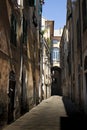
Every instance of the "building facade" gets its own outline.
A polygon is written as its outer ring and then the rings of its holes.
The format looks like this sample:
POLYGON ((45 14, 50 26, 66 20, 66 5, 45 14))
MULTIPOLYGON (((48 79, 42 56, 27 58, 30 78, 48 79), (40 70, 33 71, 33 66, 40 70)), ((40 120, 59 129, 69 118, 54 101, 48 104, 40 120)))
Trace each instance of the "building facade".
POLYGON ((2 126, 7 123, 11 123, 12 122, 18 118, 23 114, 39 103, 39 94, 40 74, 40 65, 38 64, 40 61, 40 37, 41 21, 42 7, 43 1, 36 0, 36 1, 19 0, 15 1, 11 0, 2 0, 4 1, 0 1, 0 119, 1 117, 0 122, 2 126))
POLYGON ((67 0, 67 13, 66 28, 64 31, 65 33, 67 29, 68 32, 66 37, 66 32, 65 34, 63 33, 62 39, 61 42, 61 65, 65 64, 63 71, 66 72, 67 75, 64 77, 62 73, 62 83, 64 87, 64 83, 63 81, 64 79, 65 83, 68 83, 68 90, 67 87, 66 88, 67 84, 65 86, 64 94, 71 98, 75 103, 79 105, 82 110, 86 113, 87 113, 87 93, 86 88, 87 90, 87 83, 86 66, 87 48, 87 42, 86 44, 87 38, 86 40, 87 34, 87 4, 86 0, 74 0, 76 1, 71 0, 67 0), (67 45, 67 48, 68 56, 67 53, 63 56, 65 48, 65 44, 67 45), (68 35, 68 39, 66 43, 66 40, 68 35), (66 59, 67 57, 67 60, 63 60, 66 59), (68 64, 68 69, 67 67, 68 64))
POLYGON ((51 45, 51 67, 56 66, 60 67, 60 42, 63 30, 64 29, 57 29, 59 30, 54 30, 54 34, 52 38, 51 45))
POLYGON ((45 99, 51 96, 51 72, 50 57, 50 50, 51 38, 52 36, 50 35, 53 35, 53 26, 54 28, 53 24, 54 26, 54 21, 50 21, 43 17, 42 18, 42 32, 41 30, 42 36, 42 49, 41 47, 42 53, 41 51, 42 57, 42 63, 41 61, 42 67, 42 89, 41 87, 42 91, 42 93, 41 96, 42 94, 42 99, 45 99))
POLYGON ((61 74, 61 82, 62 80, 61 84, 62 88, 63 96, 65 96, 69 95, 69 81, 68 83, 69 79, 69 68, 67 59, 68 55, 68 41, 69 43, 68 38, 68 31, 65 25, 63 31, 63 32, 60 43, 60 60, 61 74))
POLYGON ((63 30, 64 29, 57 29, 59 30, 54 30, 54 34, 51 41, 51 76, 52 80, 51 89, 51 95, 62 95, 61 84, 61 75, 60 60, 60 42, 63 30))

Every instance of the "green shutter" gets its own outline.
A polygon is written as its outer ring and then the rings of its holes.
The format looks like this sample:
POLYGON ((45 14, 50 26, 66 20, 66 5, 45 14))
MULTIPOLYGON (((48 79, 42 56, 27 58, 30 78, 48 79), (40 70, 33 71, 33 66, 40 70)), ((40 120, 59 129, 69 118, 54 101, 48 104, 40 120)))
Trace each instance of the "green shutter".
POLYGON ((36 6, 36 0, 34 0, 34 6, 36 6))

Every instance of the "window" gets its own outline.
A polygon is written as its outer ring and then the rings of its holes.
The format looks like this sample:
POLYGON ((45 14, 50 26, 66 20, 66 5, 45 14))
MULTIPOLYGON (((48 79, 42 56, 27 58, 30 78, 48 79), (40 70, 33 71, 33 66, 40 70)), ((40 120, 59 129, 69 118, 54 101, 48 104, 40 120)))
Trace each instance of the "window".
POLYGON ((87 70, 87 57, 86 55, 84 62, 84 70, 87 70))
POLYGON ((42 13, 42 6, 39 2, 38 7, 38 15, 41 15, 42 13))
POLYGON ((85 0, 83 0, 82 6, 83 18, 83 29, 84 31, 87 27, 87 1, 85 0))
POLYGON ((10 42, 14 45, 16 46, 17 42, 17 33, 16 35, 17 28, 17 24, 16 19, 13 13, 12 12, 11 19, 11 25, 10 38, 10 42))
POLYGON ((52 53, 51 57, 52 61, 59 61, 60 59, 60 53, 59 48, 56 48, 56 47, 52 49, 52 51, 51 55, 52 53))
POLYGON ((31 7, 37 6, 36 5, 36 0, 26 0, 26 5, 30 6, 31 7))
POLYGON ((23 7, 23 0, 17 0, 17 3, 19 7, 23 7))
POLYGON ((21 1, 19 0, 17 0, 18 5, 22 4, 21 3, 21 1))
POLYGON ((26 43, 27 43, 27 19, 26 21, 23 15, 23 41, 21 42, 26 43))
POLYGON ((37 19, 35 12, 36 10, 35 11, 34 9, 32 18, 34 26, 37 27, 38 26, 37 19))
POLYGON ((53 44, 57 44, 58 42, 59 41, 54 39, 52 42, 53 44))
POLYGON ((80 47, 81 47, 80 36, 80 30, 79 19, 77 21, 77 48, 80 47))

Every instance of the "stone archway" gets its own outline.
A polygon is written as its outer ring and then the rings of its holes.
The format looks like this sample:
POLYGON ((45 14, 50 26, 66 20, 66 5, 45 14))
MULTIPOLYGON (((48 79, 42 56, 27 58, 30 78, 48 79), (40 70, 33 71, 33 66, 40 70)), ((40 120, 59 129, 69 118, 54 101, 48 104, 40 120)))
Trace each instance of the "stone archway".
POLYGON ((52 78, 51 91, 51 96, 56 95, 62 95, 61 81, 61 68, 60 68, 56 66, 55 66, 51 68, 51 77, 52 75, 51 79, 52 78))

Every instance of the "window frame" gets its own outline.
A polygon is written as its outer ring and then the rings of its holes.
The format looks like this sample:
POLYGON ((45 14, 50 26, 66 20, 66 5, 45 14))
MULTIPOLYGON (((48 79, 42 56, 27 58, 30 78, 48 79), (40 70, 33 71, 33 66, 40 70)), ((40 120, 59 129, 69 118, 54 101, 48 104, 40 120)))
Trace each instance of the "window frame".
POLYGON ((60 61, 60 49, 57 47, 53 47, 51 53, 51 57, 52 61, 56 61, 56 62, 60 61))
POLYGON ((83 0, 82 4, 82 8, 83 20, 83 30, 84 32, 86 28, 87 30, 87 0, 83 0))
POLYGON ((11 16, 11 20, 9 21, 11 21, 10 28, 10 43, 15 46, 17 46, 17 21, 15 16, 12 12, 11 16))

